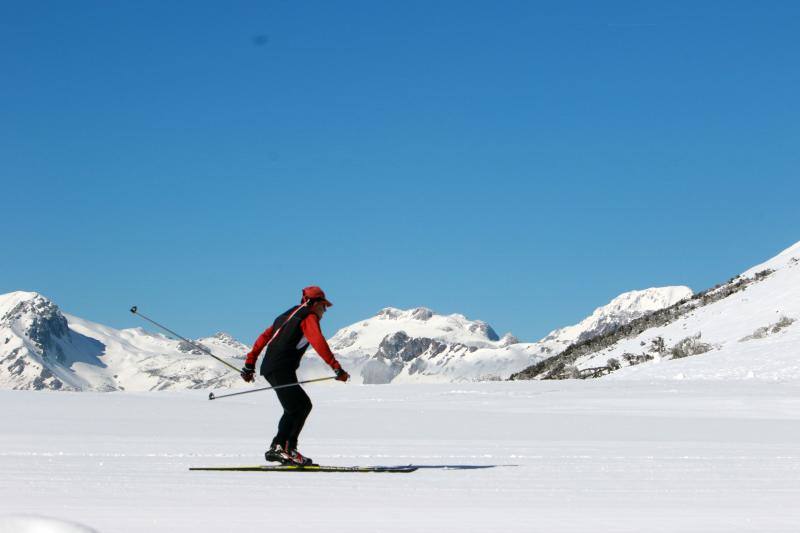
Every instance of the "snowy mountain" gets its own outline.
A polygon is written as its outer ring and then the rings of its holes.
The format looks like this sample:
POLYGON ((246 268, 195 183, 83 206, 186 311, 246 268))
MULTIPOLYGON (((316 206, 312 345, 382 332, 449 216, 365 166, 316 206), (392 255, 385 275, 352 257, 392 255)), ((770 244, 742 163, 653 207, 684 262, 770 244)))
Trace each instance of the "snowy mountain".
POLYGON ((553 379, 610 376, 606 379, 739 379, 792 380, 800 378, 800 290, 800 242, 766 262, 758 265, 724 283, 664 309, 633 321, 627 326, 573 345, 558 356, 530 367, 516 375, 517 379, 553 379))
POLYGON ((393 308, 383 309, 374 317, 342 329, 330 341, 331 347, 354 378, 364 383, 465 381, 506 379, 513 373, 560 352, 573 343, 597 335, 691 296, 693 292, 687 287, 664 287, 624 293, 577 324, 553 331, 536 343, 520 343, 510 332, 501 339, 487 323, 468 319, 461 314, 439 315, 424 307, 404 311, 393 308))
POLYGON ((445 381, 485 379, 496 379, 522 355, 524 361, 531 361, 530 356, 509 348, 517 341, 510 333, 501 339, 488 323, 478 320, 471 320, 460 314, 440 315, 425 307, 403 310, 389 307, 382 310, 374 317, 341 329, 330 341, 331 348, 357 381, 370 384, 387 383, 393 381, 445 381))
POLYGON ((331 348, 356 378, 366 383, 387 383, 401 375, 422 377, 430 362, 434 359, 439 368, 449 366, 452 372, 454 359, 476 351, 481 348, 496 348, 500 339, 494 330, 486 322, 469 320, 461 314, 440 315, 427 308, 421 307, 408 310, 402 310, 390 307, 381 310, 376 316, 341 329, 330 340, 331 348))
POLYGON ((545 344, 558 351, 565 349, 570 345, 579 342, 601 335, 619 326, 630 322, 645 315, 672 305, 684 299, 690 298, 693 294, 690 288, 683 286, 674 286, 626 292, 613 299, 610 303, 597 309, 588 317, 576 325, 566 327, 555 330, 541 340, 540 343, 545 344))
MULTIPOLYGON (((137 328, 119 330, 64 313, 51 301, 36 292, 13 292, 0 297, 0 388, 87 390, 150 390, 245 386, 236 375, 190 344, 137 328)), ((537 343, 520 343, 510 332, 501 338, 486 322, 469 319, 460 314, 440 315, 424 307, 407 310, 386 307, 375 316, 341 329, 329 341, 334 352, 356 382, 372 384, 394 382, 443 382, 505 379, 514 373, 559 352, 577 339, 583 339, 634 319, 651 310, 668 305, 691 294, 688 288, 669 287, 625 293, 578 324, 554 331, 537 343)), ((219 357, 239 364, 250 348, 223 332, 196 340, 219 357)), ((310 349, 298 373, 301 379, 328 375, 329 369, 310 349)))
POLYGON ((461 314, 439 315, 426 307, 404 310, 389 307, 381 310, 376 316, 339 330, 329 341, 331 348, 337 353, 373 355, 386 336, 402 330, 412 337, 417 338, 431 337, 444 342, 460 343, 471 346, 481 347, 492 346, 500 340, 497 334, 486 322, 469 320, 461 314))
MULTIPOLYGON (((152 390, 197 388, 238 385, 241 381, 236 376, 195 348, 186 343, 148 332, 140 328, 118 330, 63 313, 54 303, 38 293, 17 291, 0 296, 0 388, 70 390, 152 390)), ((224 333, 199 340, 219 356, 230 358, 241 357, 248 349, 224 333)))

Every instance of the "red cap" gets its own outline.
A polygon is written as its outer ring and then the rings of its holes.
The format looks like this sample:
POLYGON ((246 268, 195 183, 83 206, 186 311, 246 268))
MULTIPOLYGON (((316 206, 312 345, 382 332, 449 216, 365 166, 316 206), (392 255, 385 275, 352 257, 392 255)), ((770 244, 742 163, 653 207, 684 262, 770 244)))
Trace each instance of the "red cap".
POLYGON ((308 286, 303 289, 302 293, 303 301, 310 300, 321 300, 329 307, 333 305, 330 301, 327 300, 324 291, 320 287, 316 286, 308 286))

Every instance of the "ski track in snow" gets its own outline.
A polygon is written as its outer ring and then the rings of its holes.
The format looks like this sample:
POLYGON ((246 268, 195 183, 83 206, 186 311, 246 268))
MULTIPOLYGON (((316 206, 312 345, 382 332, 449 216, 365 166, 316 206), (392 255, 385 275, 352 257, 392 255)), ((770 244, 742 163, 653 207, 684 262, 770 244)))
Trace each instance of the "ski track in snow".
POLYGON ((800 530, 800 383, 729 382, 504 382, 461 384, 364 386, 331 384, 307 388, 315 405, 301 441, 301 450, 325 465, 517 465, 475 470, 422 469, 410 474, 345 474, 188 472, 190 466, 258 465, 279 415, 277 400, 269 393, 209 402, 204 391, 137 393, 88 393, 0 391, 4 413, 0 445, 0 514, 49 516, 82 524, 102 532, 166 531, 183 532, 262 531, 266 530, 376 532, 608 531, 621 532, 787 532, 800 530))

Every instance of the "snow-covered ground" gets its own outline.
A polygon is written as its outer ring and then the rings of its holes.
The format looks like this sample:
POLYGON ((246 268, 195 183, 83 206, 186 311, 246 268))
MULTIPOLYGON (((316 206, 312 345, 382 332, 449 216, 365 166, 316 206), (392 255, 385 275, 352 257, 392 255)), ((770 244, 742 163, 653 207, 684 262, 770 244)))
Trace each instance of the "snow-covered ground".
POLYGON ((188 472, 189 466, 257 464, 280 412, 271 392, 209 402, 205 391, 123 393, 0 391, 3 416, 0 437, 0 515, 38 515, 79 523, 101 532, 345 531, 350 532, 676 532, 797 532, 800 525, 800 382, 598 381, 540 381, 364 386, 334 382, 307 387, 315 404, 300 450, 324 464, 500 465, 489 469, 460 470, 422 469, 410 474, 348 474, 188 472))

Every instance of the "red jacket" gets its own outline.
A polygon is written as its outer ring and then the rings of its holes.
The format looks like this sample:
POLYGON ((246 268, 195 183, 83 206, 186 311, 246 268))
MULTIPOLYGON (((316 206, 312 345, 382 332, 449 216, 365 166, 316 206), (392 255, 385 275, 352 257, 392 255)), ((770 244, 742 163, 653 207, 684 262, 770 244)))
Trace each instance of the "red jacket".
MULTIPOLYGON (((335 358, 322 333, 320 328, 319 319, 315 313, 309 313, 302 321, 300 325, 304 336, 319 356, 330 366, 335 370, 342 367, 335 358)), ((246 356, 246 365, 255 366, 256 361, 264 348, 272 339, 274 335, 274 326, 270 326, 258 337, 254 344, 252 349, 246 356)))

